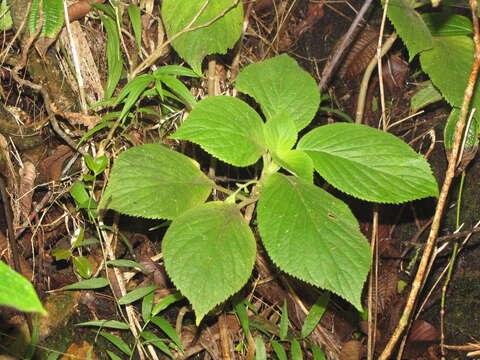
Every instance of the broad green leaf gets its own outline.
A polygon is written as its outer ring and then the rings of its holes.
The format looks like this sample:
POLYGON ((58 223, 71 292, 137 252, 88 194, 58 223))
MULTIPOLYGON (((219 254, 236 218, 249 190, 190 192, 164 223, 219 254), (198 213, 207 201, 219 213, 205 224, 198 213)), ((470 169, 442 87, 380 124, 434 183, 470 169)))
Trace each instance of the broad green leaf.
POLYGON ((304 136, 300 141, 297 147, 305 152, 312 158, 316 171, 331 184, 340 190, 348 194, 364 200, 388 203, 398 203, 438 195, 438 186, 427 161, 401 140, 393 135, 367 126, 342 123, 337 123, 316 128, 304 136))
POLYGON ((429 76, 433 83, 440 91, 446 100, 453 106, 460 107, 463 101, 464 92, 466 87, 473 60, 473 40, 466 36, 443 36, 441 37, 434 37, 433 43, 434 47, 431 50, 423 52, 420 56, 420 60, 422 68, 429 76))
POLYGON ((212 183, 198 168, 194 161, 183 155, 158 144, 145 144, 125 151, 118 156, 113 166, 108 185, 100 203, 100 207, 112 209, 124 214, 148 218, 161 218, 172 219, 189 209, 202 203, 207 199, 211 191, 212 183))
POLYGON ((289 151, 296 144, 298 133, 296 129, 295 124, 289 116, 278 113, 266 123, 264 125, 264 129, 265 143, 270 152, 281 153, 289 151))
POLYGON ((267 118, 267 122, 271 119, 280 114, 288 116, 293 120, 298 131, 302 129, 310 123, 317 111, 320 101, 320 93, 314 79, 306 72, 299 67, 295 60, 285 54, 261 62, 250 65, 244 68, 238 77, 236 82, 238 90, 253 97, 256 102, 260 104, 263 112, 267 118))
POLYGON ((286 339, 288 332, 289 323, 288 310, 287 303, 285 299, 283 304, 279 330, 279 337, 282 341, 286 339))
POLYGON ((127 7, 127 13, 128 13, 133 30, 136 44, 138 49, 141 49, 142 33, 142 26, 141 11, 140 9, 137 5, 131 4, 127 7))
POLYGON ((349 301, 357 308, 361 309, 360 294, 370 266, 370 251, 368 243, 361 233, 357 222, 347 205, 322 189, 299 178, 278 173, 271 176, 265 185, 258 204, 257 213, 259 228, 262 241, 270 257, 278 267, 289 274, 316 286, 332 291, 349 301))
POLYGON ((303 360, 303 356, 301 347, 299 343, 296 339, 292 339, 291 342, 291 359, 294 360, 303 360))
POLYGON ((433 36, 446 36, 469 35, 473 34, 473 27, 472 23, 470 19, 464 16, 453 14, 449 11, 447 12, 422 14, 422 18, 433 36))
POLYGON ((276 356, 277 356, 278 360, 288 360, 288 358, 285 350, 282 345, 278 342, 274 340, 273 339, 270 343, 274 351, 276 356))
POLYGON ((183 346, 181 342, 180 338, 176 331, 168 321, 162 317, 158 316, 154 316, 149 320, 161 329, 183 352, 183 346))
POLYGON ((151 286, 148 286, 137 288, 128 293, 119 299, 118 300, 118 304, 121 305, 129 304, 134 302, 140 299, 153 292, 157 287, 158 286, 153 285, 149 285, 151 286))
POLYGON ((315 328, 319 323, 321 319, 327 308, 329 301, 330 297, 330 293, 328 291, 324 291, 319 297, 313 305, 310 310, 308 314, 305 318, 301 331, 302 339, 310 335, 310 334, 315 328))
POLYGON ((93 271, 92 265, 86 256, 75 256, 72 258, 75 269, 75 270, 81 277, 85 279, 89 279, 92 275, 93 271))
POLYGON ((97 206, 96 202, 91 198, 86 189, 85 182, 77 180, 72 186, 70 190, 71 195, 75 201, 78 209, 95 209, 97 206))
POLYGON ((273 158, 276 163, 293 174, 306 180, 311 183, 313 183, 313 176, 314 168, 312 159, 304 152, 300 150, 292 150, 287 152, 279 154, 273 154, 273 158))
POLYGON ((12 307, 25 312, 39 312, 46 315, 47 314, 40 301, 32 284, 20 274, 16 272, 3 262, 0 259, 0 305, 12 307))
MULTIPOLYGON (((450 150, 453 148, 456 126, 460 112, 459 108, 453 108, 448 118, 447 123, 444 130, 444 145, 445 149, 450 150)), ((480 129, 480 125, 478 119, 479 116, 476 112, 475 115, 471 120, 468 129, 468 131, 464 132, 462 143, 462 145, 464 140, 464 150, 467 150, 478 145, 478 134, 480 129)))
POLYGON ((436 87, 432 83, 431 81, 426 81, 418 85, 419 89, 410 99, 411 103, 411 111, 416 112, 421 109, 429 105, 439 101, 443 100, 443 97, 436 87))
POLYGON ((132 351, 126 343, 119 337, 110 333, 108 333, 104 331, 100 331, 99 334, 106 339, 116 346, 117 348, 127 355, 131 356, 132 355, 132 351))
POLYGON ((104 155, 99 157, 93 158, 91 155, 87 154, 84 156, 85 162, 86 164, 89 169, 92 170, 95 175, 98 175, 102 173, 107 166, 108 166, 109 162, 108 158, 104 155))
POLYGON ((267 359, 267 355, 266 351, 265 344, 262 337, 259 335, 258 334, 255 338, 255 346, 256 350, 255 355, 255 360, 265 360, 267 359))
POLYGON ((74 325, 77 326, 96 326, 104 328, 108 328, 124 330, 129 329, 129 325, 126 323, 115 320, 93 320, 91 321, 84 322, 80 323, 74 325))
POLYGON ((153 333, 149 331, 141 331, 140 336, 144 339, 146 344, 152 344, 171 358, 173 358, 173 355, 168 347, 163 340, 153 333))
POLYGON ((105 264, 109 265, 121 267, 129 267, 136 268, 143 272, 147 273, 148 272, 144 266, 135 261, 124 259, 116 259, 114 260, 110 260, 105 264))
MULTIPOLYGON (((416 0, 390 0, 388 6, 387 14, 389 19, 393 24, 400 37, 407 47, 410 61, 419 53, 429 49, 433 46, 431 33, 421 16, 415 9, 416 0)), ((382 0, 382 4, 384 4, 386 0, 382 0)))
POLYGON ((158 314, 172 304, 184 299, 184 296, 182 295, 178 292, 175 293, 170 295, 160 300, 154 307, 152 311, 152 316, 154 316, 158 314))
POLYGON ((108 73, 107 82, 105 90, 105 99, 111 98, 116 88, 121 77, 123 66, 123 60, 120 48, 120 40, 116 23, 112 18, 101 16, 100 19, 106 30, 107 36, 107 61, 108 73))
MULTIPOLYGON (((243 24, 243 3, 240 1, 237 6, 229 11, 223 16, 209 26, 185 33, 179 36, 172 44, 173 48, 183 59, 187 61, 196 73, 201 74, 201 65, 205 56, 216 53, 225 54, 229 48, 232 48, 241 36, 243 24)), ((162 20, 169 38, 184 30, 199 13, 205 3, 205 0, 191 0, 187 1, 169 0, 164 0, 162 6, 162 20)), ((234 4, 234 0, 217 0, 210 1, 204 10, 193 24, 195 26, 205 24, 226 10, 234 4)))
POLYGON ((167 231, 162 243, 165 267, 174 284, 190 301, 196 314, 196 323, 199 324, 203 317, 218 304, 224 301, 244 286, 251 274, 254 263, 256 251, 256 243, 253 235, 248 225, 235 205, 218 202, 210 202, 189 210, 175 219, 167 231))
POLYGON ((83 280, 69 285, 64 287, 63 289, 65 290, 80 289, 96 289, 105 287, 109 285, 108 279, 104 278, 95 278, 93 279, 83 280))
POLYGON ((198 144, 209 153, 221 160, 236 166, 248 166, 256 163, 265 150, 263 131, 263 122, 254 109, 240 99, 227 96, 206 97, 196 105, 189 116, 171 138, 188 140, 198 144))

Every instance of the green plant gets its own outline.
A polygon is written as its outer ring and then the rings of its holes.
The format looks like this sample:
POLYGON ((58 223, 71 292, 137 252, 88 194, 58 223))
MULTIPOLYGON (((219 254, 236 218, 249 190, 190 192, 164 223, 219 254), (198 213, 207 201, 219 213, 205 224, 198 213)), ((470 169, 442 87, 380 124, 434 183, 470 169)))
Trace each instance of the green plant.
POLYGON ((237 89, 253 98, 261 107, 265 122, 257 112, 241 99, 225 96, 209 97, 196 104, 189 116, 172 137, 197 143, 210 154, 229 164, 242 167, 252 165, 262 158, 263 170, 247 196, 220 187, 202 173, 194 161, 161 145, 149 144, 135 147, 121 153, 115 161, 108 184, 99 206, 137 217, 173 220, 162 242, 166 270, 179 290, 189 299, 195 311, 198 323, 210 310, 236 292, 247 282, 254 265, 256 243, 252 231, 242 215, 241 210, 257 202, 257 221, 263 244, 274 263, 282 270, 313 285, 332 291, 361 309, 360 294, 370 266, 370 250, 351 211, 345 204, 314 184, 314 170, 333 186, 345 193, 369 201, 396 203, 437 195, 437 185, 426 160, 394 136, 366 126, 341 123, 322 126, 309 131, 298 141, 299 132, 310 123, 319 106, 320 96, 313 78, 299 68, 295 61, 286 55, 282 55, 247 67, 238 76, 237 89), (226 201, 206 201, 214 188, 230 195, 226 201))

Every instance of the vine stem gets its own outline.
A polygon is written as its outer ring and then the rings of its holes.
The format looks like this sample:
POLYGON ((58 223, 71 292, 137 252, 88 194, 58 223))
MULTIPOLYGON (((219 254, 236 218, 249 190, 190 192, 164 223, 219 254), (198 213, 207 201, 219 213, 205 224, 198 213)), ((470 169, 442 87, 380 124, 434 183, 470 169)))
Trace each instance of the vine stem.
POLYGON ((471 71, 464 94, 464 98, 459 117, 456 126, 454 144, 450 156, 444 182, 442 186, 429 235, 426 244, 405 308, 398 324, 393 334, 379 358, 379 360, 386 360, 390 358, 392 353, 400 338, 407 326, 415 305, 419 293, 428 274, 428 267, 431 256, 435 248, 436 243, 441 220, 446 204, 447 198, 454 176, 462 138, 471 101, 477 80, 480 66, 480 36, 479 23, 477 15, 477 0, 470 0, 470 4, 474 28, 474 43, 475 45, 474 58, 471 71))

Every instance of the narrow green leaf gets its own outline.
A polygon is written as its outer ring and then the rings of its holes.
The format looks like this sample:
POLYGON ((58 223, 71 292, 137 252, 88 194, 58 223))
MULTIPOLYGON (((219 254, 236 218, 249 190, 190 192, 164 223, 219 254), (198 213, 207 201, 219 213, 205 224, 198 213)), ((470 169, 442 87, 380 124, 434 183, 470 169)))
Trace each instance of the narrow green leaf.
POLYGON ((191 93, 189 89, 179 80, 173 76, 163 74, 156 78, 166 85, 181 98, 184 100, 185 105, 186 105, 193 109, 195 107, 196 103, 195 97, 191 93))
POLYGON ((2 0, 0 6, 0 14, 4 14, 3 15, 0 19, 0 31, 6 31, 11 29, 13 25, 13 22, 7 1, 8 0, 2 0))
POLYGON ((291 359, 294 360, 303 360, 303 356, 301 347, 299 343, 296 339, 292 339, 291 342, 291 359))
POLYGON ((150 320, 151 315, 153 306, 154 292, 151 292, 151 293, 145 296, 142 301, 142 305, 141 309, 142 317, 145 323, 149 322, 150 320))
POLYGON ((120 305, 124 305, 132 303, 136 301, 153 292, 157 287, 158 286, 152 285, 148 286, 144 287, 138 288, 128 293, 119 299, 118 300, 118 304, 120 305))
POLYGON ((245 336, 250 333, 249 322, 248 314, 246 308, 245 301, 239 294, 235 294, 233 298, 234 309, 236 314, 238 318, 245 336))
POLYGON ((150 321, 159 327, 183 352, 183 345, 181 342, 180 338, 173 327, 171 326, 169 322, 162 317, 156 316, 152 316, 154 317, 151 317, 150 321))
POLYGON ((204 202, 211 192, 212 182, 199 169, 195 162, 182 154, 173 151, 161 145, 153 144, 145 144, 125 151, 118 156, 113 166, 108 185, 100 203, 100 207, 112 209, 124 214, 149 218, 159 218, 172 219, 187 210, 204 202), (172 199, 172 194, 176 195, 172 199))
POLYGON ((99 334, 103 337, 109 341, 114 345, 120 350, 127 355, 130 356, 132 355, 132 351, 126 343, 119 337, 115 335, 108 333, 104 331, 100 331, 99 334))
POLYGON ((123 259, 117 259, 113 260, 110 260, 105 264, 120 267, 130 267, 135 268, 143 272, 148 272, 144 266, 135 261, 123 259))
POLYGON ((108 279, 104 278, 95 278, 93 279, 83 280, 69 285, 64 287, 63 289, 65 290, 80 289, 96 289, 105 287, 109 285, 108 279))
POLYGON ((42 19, 43 23, 42 30, 40 36, 44 36, 52 38, 56 37, 63 26, 64 22, 64 11, 63 0, 42 0, 42 19))
MULTIPOLYGON (((196 73, 201 74, 201 66, 203 58, 210 54, 225 54, 228 49, 233 47, 240 37, 243 29, 243 3, 240 1, 237 6, 229 11, 222 17, 208 26, 184 34, 173 41, 172 45, 175 50, 183 59, 187 61, 196 73)), ((203 0, 192 0, 180 2, 176 0, 164 0, 162 4, 162 19, 165 26, 168 38, 170 38, 187 27, 199 12, 205 3, 203 0)), ((195 26, 205 24, 229 8, 234 2, 231 0, 216 0, 208 3, 204 10, 193 24, 195 26)))
POLYGON ((304 151, 312 158, 316 171, 331 184, 340 190, 348 194, 364 200, 389 203, 398 203, 438 195, 438 186, 427 161, 401 140, 393 135, 367 126, 353 124, 337 123, 316 128, 304 136, 299 142, 297 148, 304 151))
POLYGON ((314 344, 312 344, 311 347, 312 354, 313 356, 313 360, 326 360, 326 357, 324 352, 318 345, 314 344))
POLYGON ((257 162, 265 150, 263 131, 263 122, 255 110, 243 101, 234 97, 224 96, 206 97, 197 104, 189 116, 171 138, 188 140, 198 144, 209 153, 221 160, 236 166, 248 166, 257 162))
POLYGON ((127 8, 127 13, 128 13, 133 30, 136 44, 138 49, 141 49, 142 33, 142 28, 141 11, 139 7, 133 4, 130 4, 127 8))
MULTIPOLYGON (((415 9, 415 5, 416 1, 412 0, 390 0, 388 5, 387 14, 389 19, 393 24, 400 37, 407 47, 410 61, 414 58, 416 54, 429 49, 433 47, 431 33, 420 15, 415 9)), ((386 0, 382 0, 382 4, 384 4, 386 0)))
POLYGON ((280 320, 279 337, 282 341, 286 339, 288 332, 289 323, 288 310, 287 303, 285 299, 283 304, 281 318, 280 320))
POLYGON ((329 301, 330 297, 330 293, 328 291, 324 291, 319 297, 313 305, 305 319, 301 330, 301 334, 302 338, 306 338, 316 327, 319 323, 321 319, 327 308, 329 301))
POLYGON ((279 360, 288 360, 286 352, 282 345, 278 342, 274 340, 271 340, 270 345, 271 343, 272 348, 274 351, 278 359, 279 360))
POLYGON ((153 333, 149 331, 142 331, 140 335, 141 335, 142 338, 146 340, 145 343, 147 344, 151 344, 158 348, 159 350, 163 352, 171 358, 173 359, 173 355, 168 347, 163 340, 159 338, 153 333))
POLYGON ((256 251, 256 242, 251 230, 237 207, 233 204, 228 204, 220 202, 210 202, 189 210, 175 219, 167 231, 162 243, 165 267, 174 284, 190 301, 196 314, 196 321, 198 325, 203 317, 218 304, 224 301, 244 286, 251 274, 253 268, 256 251))
POLYGON ((10 267, 0 260, 0 305, 3 305, 16 308, 21 311, 28 312, 39 312, 45 315, 47 314, 40 301, 32 284, 26 279, 18 273, 11 269, 10 267))
POLYGON ((106 30, 107 34, 107 61, 108 73, 107 82, 105 90, 105 99, 111 98, 116 88, 121 77, 123 66, 123 60, 120 48, 120 40, 115 21, 112 18, 101 16, 100 19, 106 30))
POLYGON ((123 359, 111 351, 110 350, 106 350, 107 352, 107 353, 112 360, 121 360, 123 359))
POLYGON ((108 328, 124 330, 129 329, 129 325, 123 322, 118 321, 114 320, 94 320, 85 322, 79 323, 74 325, 77 326, 96 326, 104 328, 108 328))
POLYGON ((85 279, 89 279, 92 275, 93 271, 92 265, 86 256, 73 256, 72 258, 74 266, 76 271, 81 277, 85 279))
POLYGON ((263 188, 257 209, 257 218, 262 241, 271 259, 279 268, 292 275, 311 284, 330 290, 343 297, 361 310, 360 296, 370 265, 370 251, 368 243, 361 233, 357 222, 350 210, 345 204, 322 189, 299 178, 278 173, 271 176, 263 188))
POLYGON ((285 54, 261 62, 250 65, 244 68, 236 80, 238 90, 251 96, 261 105, 262 110, 268 121, 278 115, 283 114, 290 117, 294 122, 298 131, 304 128, 310 123, 317 111, 320 101, 320 93, 316 83, 312 76, 300 68, 295 60, 285 54))
POLYGON ((41 0, 32 0, 29 13, 28 16, 27 25, 29 33, 29 35, 32 35, 36 33, 38 29, 37 28, 41 22, 41 0))
POLYGON ((91 6, 99 11, 103 12, 106 15, 112 19, 115 20, 116 16, 115 17, 115 12, 114 8, 110 5, 107 5, 100 3, 91 2, 90 5, 91 6))
POLYGON ((255 359, 258 360, 267 360, 267 355, 266 351, 265 344, 262 337, 259 335, 258 334, 255 338, 255 348, 256 346, 255 359))
POLYGON ((127 84, 128 88, 128 94, 125 99, 123 108, 119 117, 120 119, 124 119, 130 111, 131 109, 139 99, 142 94, 145 90, 154 80, 153 76, 149 74, 144 74, 138 76, 131 81, 127 84))
POLYGON ((184 297, 180 292, 176 292, 173 294, 169 295, 166 297, 160 300, 154 307, 152 311, 152 316, 154 316, 158 314, 172 304, 184 299, 184 297))
POLYGON ((199 77, 199 75, 190 69, 179 65, 165 65, 160 67, 152 73, 155 76, 162 74, 168 75, 181 76, 195 77, 195 78, 199 77))

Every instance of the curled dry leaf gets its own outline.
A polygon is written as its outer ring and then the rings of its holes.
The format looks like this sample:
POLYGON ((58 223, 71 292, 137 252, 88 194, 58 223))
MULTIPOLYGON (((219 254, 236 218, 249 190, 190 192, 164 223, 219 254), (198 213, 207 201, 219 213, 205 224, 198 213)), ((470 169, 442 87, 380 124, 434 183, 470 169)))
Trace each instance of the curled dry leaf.
POLYGON ((26 160, 23 167, 20 171, 20 185, 19 192, 20 212, 20 216, 22 220, 28 218, 31 208, 34 189, 34 185, 36 176, 36 170, 34 164, 26 160))
POLYGON ((301 23, 297 25, 293 32, 296 38, 300 37, 304 32, 310 29, 323 17, 324 13, 323 7, 324 5, 324 0, 319 2, 313 2, 309 3, 307 9, 307 13, 305 17, 301 22, 301 23))
POLYGON ((41 183, 59 180, 63 166, 64 162, 74 154, 71 148, 65 145, 60 145, 54 150, 53 154, 44 159, 40 162, 38 166, 39 174, 39 179, 41 183))
POLYGON ((88 1, 84 0, 82 0, 73 4, 68 7, 68 17, 70 21, 71 22, 72 22, 79 19, 84 17, 92 8, 93 7, 89 4, 92 3, 102 3, 106 0, 92 0, 88 1))

